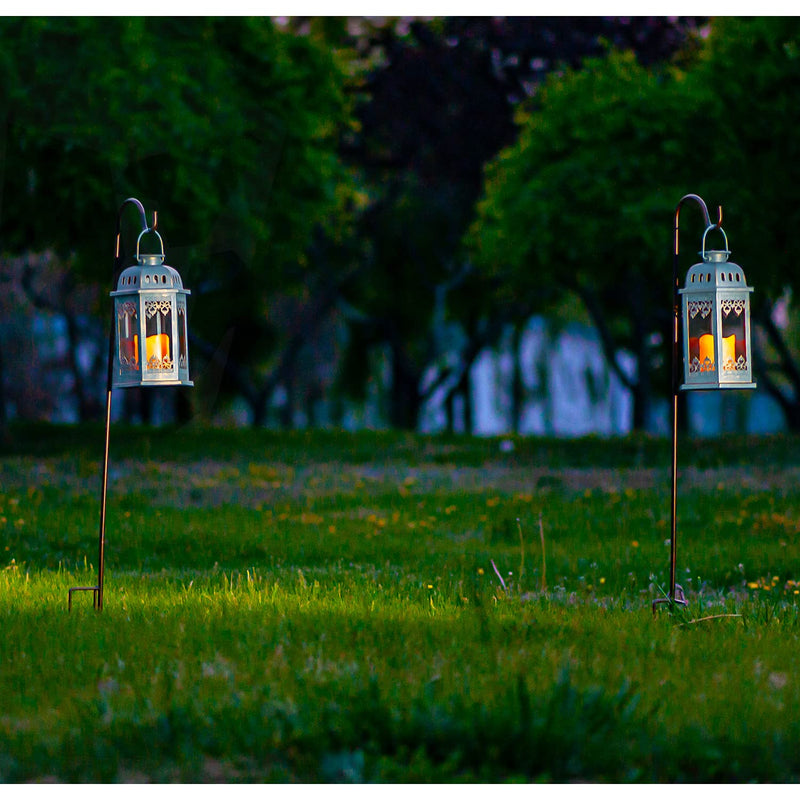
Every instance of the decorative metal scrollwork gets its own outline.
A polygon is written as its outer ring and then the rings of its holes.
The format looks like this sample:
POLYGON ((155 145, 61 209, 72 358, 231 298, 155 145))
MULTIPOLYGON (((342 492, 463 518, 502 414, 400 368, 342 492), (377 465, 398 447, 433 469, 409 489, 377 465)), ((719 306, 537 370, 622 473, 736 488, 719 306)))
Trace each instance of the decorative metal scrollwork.
POLYGON ((746 358, 741 354, 736 361, 729 359, 723 363, 723 370, 731 372, 732 371, 743 372, 748 369, 748 363, 746 358))
POLYGON ((729 299, 725 298, 720 300, 720 307, 723 314, 727 316, 733 311, 738 317, 742 314, 745 308, 745 299, 729 299))
POLYGON ((713 311, 713 300, 699 300, 697 301, 688 301, 688 310, 691 317, 693 319, 699 314, 704 320, 713 311))
POLYGON ((152 318, 156 313, 160 313, 165 317, 172 311, 172 303, 168 300, 159 300, 155 301, 145 301, 145 313, 148 318, 152 318))
POLYGON ((137 314, 137 307, 135 303, 128 301, 118 304, 118 318, 122 319, 124 316, 128 316, 132 318, 135 318, 137 314))
POLYGON ((147 362, 148 369, 153 370, 173 370, 173 360, 167 357, 160 359, 153 355, 147 362))
POLYGON ((710 358, 706 358, 701 362, 696 355, 689 363, 689 374, 710 372, 714 370, 714 363, 710 358))

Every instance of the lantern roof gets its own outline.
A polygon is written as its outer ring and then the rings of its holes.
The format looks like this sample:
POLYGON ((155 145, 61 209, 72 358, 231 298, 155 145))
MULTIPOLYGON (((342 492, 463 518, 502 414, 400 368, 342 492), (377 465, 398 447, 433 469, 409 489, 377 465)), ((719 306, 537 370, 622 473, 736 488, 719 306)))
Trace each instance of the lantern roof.
POLYGON ((163 263, 164 255, 143 255, 138 257, 140 262, 131 266, 122 271, 117 282, 116 292, 111 292, 112 296, 120 293, 124 293, 163 289, 182 290, 185 294, 189 294, 190 290, 185 290, 179 273, 172 267, 163 263))
POLYGON ((686 273, 685 288, 679 291, 702 291, 710 289, 735 289, 752 290, 747 286, 745 276, 741 267, 734 263, 727 261, 730 251, 725 250, 702 251, 703 261, 692 266, 686 273))

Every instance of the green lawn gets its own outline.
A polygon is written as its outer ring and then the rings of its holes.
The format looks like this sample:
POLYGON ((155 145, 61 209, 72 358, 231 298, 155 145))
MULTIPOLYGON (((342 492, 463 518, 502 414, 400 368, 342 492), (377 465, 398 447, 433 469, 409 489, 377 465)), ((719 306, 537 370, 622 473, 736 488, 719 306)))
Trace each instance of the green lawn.
POLYGON ((475 439, 363 433, 113 429, 104 611, 93 612, 90 593, 77 594, 67 614, 67 589, 95 582, 102 428, 17 426, 0 454, 0 780, 131 781, 794 781, 800 777, 800 593, 800 439, 730 439, 681 443, 678 575, 691 603, 687 611, 651 613, 652 600, 669 586, 669 442, 645 437, 608 440, 475 439))

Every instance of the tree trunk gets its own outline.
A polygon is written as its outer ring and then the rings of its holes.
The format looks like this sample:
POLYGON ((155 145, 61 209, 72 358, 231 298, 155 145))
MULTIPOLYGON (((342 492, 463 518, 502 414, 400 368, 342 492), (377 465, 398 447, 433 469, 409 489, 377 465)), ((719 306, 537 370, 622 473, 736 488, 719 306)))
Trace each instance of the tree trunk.
POLYGON ((624 386, 632 392, 634 402, 633 425, 634 430, 642 430, 645 426, 651 397, 649 360, 647 351, 646 336, 642 322, 634 312, 633 319, 635 338, 634 355, 637 361, 637 380, 632 380, 623 370, 617 356, 618 346, 613 337, 600 302, 593 292, 585 287, 576 284, 569 287, 578 294, 592 319, 601 341, 601 345, 607 362, 624 386))
POLYGON ((777 352, 779 362, 769 365, 757 348, 753 348, 752 360, 758 375, 757 379, 781 407, 788 428, 793 432, 800 432, 800 370, 779 329, 772 318, 772 306, 764 303, 753 315, 763 328, 771 344, 777 352), (770 372, 778 372, 790 383, 788 392, 779 386, 771 376, 770 372))
POLYGON ((522 373, 519 355, 520 332, 518 326, 514 324, 511 341, 511 350, 513 358, 512 377, 512 433, 518 433, 520 428, 521 414, 524 391, 522 380, 522 373))
MULTIPOLYGON (((98 401, 87 389, 77 358, 78 328, 73 312, 63 312, 67 325, 68 361, 75 383, 75 391, 77 396, 79 412, 79 419, 81 422, 102 418, 102 406, 98 401)), ((108 341, 104 337, 104 342, 108 341)))
POLYGON ((646 428, 649 416, 651 399, 651 373, 649 349, 648 344, 649 332, 640 312, 641 305, 635 301, 641 295, 635 291, 631 308, 631 318, 633 323, 635 347, 636 347, 635 355, 637 363, 637 380, 632 386, 634 398, 633 421, 633 429, 640 432, 646 428))
POLYGON ((392 358, 391 362, 392 380, 389 402, 389 421, 391 426, 403 430, 416 430, 421 402, 419 391, 419 377, 409 366, 399 347, 392 343, 391 348, 392 358))
POLYGON ((0 442, 7 442, 9 438, 7 414, 6 413, 6 398, 4 378, 4 367, 2 353, 3 349, 0 345, 0 442))

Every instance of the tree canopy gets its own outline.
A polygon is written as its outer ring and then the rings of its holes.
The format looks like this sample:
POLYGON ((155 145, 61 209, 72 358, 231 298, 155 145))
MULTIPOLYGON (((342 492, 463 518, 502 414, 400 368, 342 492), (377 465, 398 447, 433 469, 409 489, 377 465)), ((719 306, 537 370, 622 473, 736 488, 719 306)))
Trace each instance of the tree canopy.
MULTIPOLYGON (((473 258, 508 294, 536 296, 540 286, 556 286, 580 296, 601 333, 612 365, 620 347, 637 355, 637 375, 621 378, 633 388, 637 400, 636 427, 645 425, 655 367, 664 362, 664 346, 669 340, 671 221, 677 201, 690 191, 702 195, 714 206, 719 203, 736 230, 735 242, 762 248, 766 230, 779 246, 787 241, 787 232, 779 230, 776 202, 787 202, 785 174, 797 167, 794 89, 797 84, 797 22, 778 20, 714 20, 708 41, 679 64, 643 66, 632 52, 612 51, 562 75, 553 75, 518 115, 519 137, 487 167, 484 193, 467 240, 473 258), (746 218, 753 210, 761 230, 758 235, 746 218), (772 191, 780 163, 784 163, 780 189, 772 191)), ((763 275, 765 291, 774 291, 793 278, 787 262, 774 261, 763 275)), ((698 220, 686 220, 687 231, 703 233, 698 220)), ((757 254, 737 243, 742 258, 757 254)))
MULTIPOLYGON (((351 71, 343 49, 331 46, 314 28, 303 36, 282 28, 267 18, 51 18, 0 19, 0 124, 4 145, 0 233, 5 254, 50 249, 70 259, 79 280, 109 283, 116 209, 126 196, 138 196, 150 214, 157 210, 168 261, 178 266, 193 292, 192 331, 207 343, 206 356, 228 335, 231 348, 228 366, 251 370, 253 379, 274 354, 282 333, 267 311, 277 292, 304 292, 317 266, 307 255, 319 230, 335 241, 343 236, 354 190, 351 172, 337 154, 341 135, 352 123, 351 71)), ((131 247, 138 229, 122 239, 131 247)))
POLYGON ((373 36, 385 54, 380 67, 369 73, 358 114, 362 125, 344 152, 361 167, 374 199, 358 231, 376 265, 356 288, 352 301, 375 323, 365 345, 381 338, 392 346, 396 388, 405 383, 406 415, 394 422, 414 425, 423 371, 437 355, 431 318, 447 292, 446 312, 465 326, 464 348, 456 371, 465 372, 480 348, 497 338, 505 323, 530 313, 530 299, 513 290, 501 298, 488 291, 486 285, 500 276, 474 272, 460 245, 481 192, 483 165, 504 146, 515 147, 514 112, 521 100, 536 90, 546 75, 571 67, 577 75, 585 58, 603 51, 603 40, 633 47, 645 63, 657 62, 675 52, 693 26, 691 20, 532 18, 449 18, 410 25, 406 32, 387 25, 373 36))
MULTIPOLYGON (((636 426, 646 425, 651 395, 667 382, 663 364, 669 324, 671 218, 678 198, 692 191, 723 207, 732 250, 756 287, 756 312, 763 330, 760 367, 770 388, 800 423, 800 376, 793 342, 772 323, 775 302, 791 284, 798 211, 792 193, 799 166, 794 93, 800 67, 797 19, 714 19, 699 36, 698 20, 675 18, 289 18, 51 18, 0 19, 0 246, 4 255, 51 249, 79 280, 108 286, 114 211, 132 194, 158 215, 168 254, 194 292, 192 324, 202 356, 210 358, 220 341, 229 349, 224 373, 253 409, 256 423, 268 392, 292 373, 306 338, 329 316, 348 330, 337 345, 350 353, 337 368, 341 387, 364 388, 370 350, 381 346, 392 354, 392 424, 412 428, 429 383, 422 378, 441 354, 440 321, 455 320, 463 332, 449 369, 462 391, 471 359, 507 325, 568 296, 578 296, 600 332, 608 360, 636 396, 636 426), (617 357, 622 347, 636 354, 637 373, 628 375, 617 357)), ((686 236, 702 233, 699 219, 686 215, 686 236)))
POLYGON ((301 262, 315 224, 330 222, 342 208, 348 182, 335 150, 340 132, 350 121, 345 69, 337 54, 317 39, 284 33, 268 19, 144 18, 27 18, 0 20, 0 85, 4 99, 3 120, 5 125, 4 202, 0 223, 6 250, 53 246, 65 251, 90 249, 103 232, 100 222, 117 201, 133 193, 170 223, 165 228, 181 238, 175 244, 222 242, 257 258, 265 277, 301 262))

